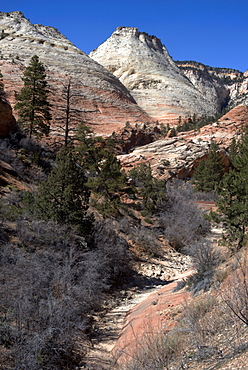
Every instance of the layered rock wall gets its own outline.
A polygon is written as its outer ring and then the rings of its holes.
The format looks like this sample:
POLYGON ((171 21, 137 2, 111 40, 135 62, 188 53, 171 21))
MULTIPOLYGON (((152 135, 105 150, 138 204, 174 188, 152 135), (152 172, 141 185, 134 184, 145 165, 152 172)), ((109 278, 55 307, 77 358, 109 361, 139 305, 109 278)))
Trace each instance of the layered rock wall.
POLYGON ((167 180, 174 177, 185 179, 191 176, 195 166, 201 159, 206 157, 212 140, 214 140, 221 148, 223 159, 226 159, 226 165, 228 166, 227 154, 226 153, 234 137, 237 139, 240 137, 243 130, 248 124, 248 107, 244 105, 239 105, 226 114, 216 123, 202 127, 199 132, 192 131, 181 133, 177 136, 172 138, 165 138, 151 143, 135 149, 130 153, 119 157, 124 168, 128 171, 132 168, 142 163, 150 163, 154 176, 167 180))
POLYGON ((63 135, 63 131, 60 127, 63 120, 66 102, 62 95, 63 87, 70 78, 74 94, 78 96, 71 104, 77 117, 77 122, 83 121, 89 124, 93 124, 96 131, 102 134, 109 134, 117 127, 129 121, 133 123, 151 121, 148 115, 138 106, 130 93, 117 78, 75 46, 57 30, 52 27, 48 27, 37 24, 33 25, 24 16, 21 12, 0 13, 0 65, 8 98, 13 105, 15 101, 15 94, 19 92, 23 84, 21 78, 24 70, 33 55, 38 55, 41 61, 46 67, 49 85, 52 93, 50 98, 53 106, 53 116, 52 133, 56 136, 63 135))
POLYGON ((182 116, 190 115, 194 113, 212 115, 221 109, 219 101, 211 97, 198 89, 180 70, 158 38, 138 31, 138 28, 118 27, 114 33, 101 45, 95 50, 90 53, 90 57, 100 63, 116 76, 129 90, 139 105, 151 116, 155 119, 161 121, 182 116))
POLYGON ((204 65, 204 64, 193 61, 176 61, 177 65, 184 74, 192 83, 200 91, 210 100, 217 102, 220 110, 226 107, 229 109, 241 104, 248 105, 248 73, 243 73, 237 70, 228 68, 216 68, 204 65))

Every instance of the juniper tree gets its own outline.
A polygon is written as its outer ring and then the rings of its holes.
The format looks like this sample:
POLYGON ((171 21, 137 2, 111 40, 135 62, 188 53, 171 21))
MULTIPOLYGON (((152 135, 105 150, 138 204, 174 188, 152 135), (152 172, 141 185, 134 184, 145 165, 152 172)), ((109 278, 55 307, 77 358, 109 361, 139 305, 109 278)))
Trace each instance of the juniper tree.
POLYGON ((76 148, 76 152, 82 167, 83 167, 87 170, 88 178, 87 186, 91 189, 94 194, 92 198, 93 205, 105 216, 110 216, 117 213, 121 203, 120 199, 122 194, 128 191, 127 180, 125 173, 122 169, 119 161, 114 154, 110 141, 104 141, 102 137, 98 137, 94 135, 90 128, 83 124, 79 126, 77 138, 79 144, 76 148))
POLYGON ((142 199, 142 204, 144 209, 149 213, 154 213, 158 211, 161 205, 167 201, 166 190, 166 184, 164 181, 157 179, 152 176, 152 171, 150 165, 142 164, 141 165, 133 169, 129 172, 129 176, 133 179, 138 190, 137 191, 139 195, 142 199))
POLYGON ((55 163, 55 165, 48 177, 39 187, 37 196, 33 205, 33 208, 38 217, 42 219, 55 221, 61 224, 66 224, 71 225, 76 228, 77 231, 84 235, 88 234, 90 232, 93 219, 92 217, 87 215, 87 210, 89 206, 90 191, 86 184, 87 180, 85 176, 84 171, 76 162, 72 153, 71 148, 65 147, 58 153, 55 163))
POLYGON ((89 187, 94 193, 94 204, 101 213, 106 216, 110 216, 114 214, 117 214, 121 203, 121 194, 125 193, 127 189, 127 178, 124 172, 121 167, 120 161, 111 153, 106 152, 103 161, 100 163, 98 163, 98 173, 95 173, 95 175, 89 178, 87 183, 89 187))
POLYGON ((50 109, 50 105, 48 101, 48 93, 45 68, 43 64, 39 60, 38 56, 34 55, 31 59, 29 64, 25 71, 22 79, 24 83, 24 85, 20 93, 17 97, 17 102, 15 106, 19 113, 19 121, 24 132, 30 137, 34 135, 38 137, 40 136, 49 134, 51 116, 50 109))
POLYGON ((245 232, 248 225, 248 133, 246 130, 240 142, 235 145, 237 151, 235 156, 232 152, 232 164, 233 168, 227 173, 223 177, 218 187, 218 193, 220 197, 217 201, 217 211, 210 214, 211 219, 219 223, 222 222, 224 227, 224 231, 223 240, 233 249, 243 247, 245 240, 245 232))
POLYGON ((207 159, 204 159, 199 162, 195 170, 193 177, 193 183, 197 191, 210 192, 215 190, 219 182, 223 175, 224 171, 224 165, 221 158, 218 145, 212 140, 209 150, 207 159))

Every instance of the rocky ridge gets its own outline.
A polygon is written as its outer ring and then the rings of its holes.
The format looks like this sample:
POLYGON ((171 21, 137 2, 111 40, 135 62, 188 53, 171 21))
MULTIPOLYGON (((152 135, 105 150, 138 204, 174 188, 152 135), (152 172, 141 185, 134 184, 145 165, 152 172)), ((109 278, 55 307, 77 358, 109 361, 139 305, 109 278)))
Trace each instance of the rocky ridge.
POLYGON ((181 72, 179 68, 170 56, 166 48, 157 37, 148 35, 144 32, 139 32, 137 28, 127 27, 118 27, 108 39, 95 50, 90 53, 89 56, 100 63, 116 76, 127 88, 140 106, 153 118, 162 121, 180 116, 184 116, 195 113, 200 114, 214 115, 220 108, 220 102, 213 98, 209 98, 209 95, 203 93, 193 85, 191 81, 181 72))
POLYGON ((228 68, 214 68, 195 61, 176 61, 177 65, 184 74, 192 83, 192 84, 211 100, 218 102, 219 106, 219 109, 226 106, 232 108, 238 105, 243 104, 248 105, 248 73, 243 73, 237 70, 228 68))
POLYGON ((94 129, 101 134, 111 133, 114 129, 129 120, 131 123, 152 121, 149 117, 136 103, 130 93, 117 78, 75 46, 55 28, 32 23, 19 11, 7 13, 0 12, 0 66, 9 100, 13 105, 15 101, 15 94, 20 91, 22 84, 21 77, 32 56, 37 54, 46 68, 50 86, 54 120, 52 126, 52 134, 56 136, 63 135, 63 131, 60 127, 59 122, 64 113, 66 101, 62 97, 63 85, 71 78, 72 87, 77 95, 76 101, 73 108, 76 108, 77 119, 89 124, 94 124, 94 129))
POLYGON ((237 140, 243 129, 248 123, 248 107, 244 105, 239 105, 223 116, 220 120, 213 124, 202 127, 199 131, 192 131, 181 133, 175 137, 168 137, 134 149, 131 153, 119 156, 123 167, 127 170, 142 163, 149 163, 156 177, 167 180, 172 177, 176 176, 182 179, 190 177, 193 173, 194 167, 200 159, 206 157, 212 139, 219 144, 226 166, 229 166, 226 153, 234 136, 237 140))
POLYGON ((221 74, 216 73, 210 68, 200 63, 190 62, 176 62, 178 66, 182 72, 191 82, 208 100, 213 102, 214 105, 217 105, 217 110, 220 111, 227 103, 229 96, 229 87, 225 84, 221 74))

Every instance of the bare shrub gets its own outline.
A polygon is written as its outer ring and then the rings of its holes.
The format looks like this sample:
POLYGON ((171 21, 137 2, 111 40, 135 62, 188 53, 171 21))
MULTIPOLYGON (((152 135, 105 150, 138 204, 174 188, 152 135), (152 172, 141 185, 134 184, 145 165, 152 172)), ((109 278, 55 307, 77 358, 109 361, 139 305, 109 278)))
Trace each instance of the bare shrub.
POLYGON ((129 272, 131 265, 131 255, 129 250, 129 246, 127 242, 124 238, 119 235, 115 229, 114 225, 110 220, 101 221, 95 222, 94 229, 91 238, 90 242, 88 244, 91 250, 89 254, 90 259, 90 253, 95 253, 95 258, 100 265, 101 273, 102 277, 110 286, 114 286, 119 284, 122 280, 129 272))
POLYGON ((217 194, 214 192, 196 192, 190 180, 186 182, 185 181, 178 179, 173 179, 172 181, 168 182, 167 189, 167 194, 169 198, 173 198, 173 197, 178 195, 178 192, 185 200, 200 201, 215 201, 217 198, 217 194))
POLYGON ((13 369, 31 369, 38 368, 38 365, 45 369, 74 368, 75 362, 79 364, 77 354, 80 350, 83 354, 83 348, 78 348, 76 338, 84 335, 87 320, 86 311, 82 290, 80 264, 80 255, 71 248, 62 255, 54 252, 52 248, 34 253, 28 254, 10 246, 7 246, 1 250, 1 280, 0 290, 1 294, 0 307, 1 314, 0 327, 1 341, 4 348, 9 347, 9 354, 13 361, 13 369))
POLYGON ((182 193, 178 191, 173 190, 173 192, 168 192, 168 201, 164 211, 159 214, 159 222, 162 229, 170 244, 176 249, 181 249, 189 244, 205 235, 210 229, 210 224, 204 217, 204 213, 194 202, 189 200, 185 200, 182 193))
POLYGON ((205 291, 209 290, 212 283, 215 270, 216 266, 220 263, 221 259, 221 255, 220 250, 215 247, 211 241, 207 239, 204 239, 192 244, 185 248, 185 250, 191 257, 193 266, 196 270, 195 274, 187 279, 187 282, 193 291, 194 294, 196 294, 202 290, 205 291))
POLYGON ((162 331, 152 334, 144 335, 141 341, 137 343, 135 350, 132 355, 129 355, 130 359, 126 364, 121 366, 120 369, 129 370, 160 370, 171 369, 171 365, 176 361, 174 360, 181 357, 182 350, 183 346, 183 338, 177 330, 166 331, 162 331))
POLYGON ((151 228, 150 228, 143 226, 135 226, 131 233, 131 237, 134 243, 144 252, 157 257, 161 255, 161 247, 156 232, 151 228))
POLYGON ((82 239, 72 234, 68 227, 60 227, 54 223, 46 223, 38 221, 21 221, 18 227, 18 234, 25 248, 17 248, 10 245, 2 246, 0 256, 0 351, 5 357, 11 369, 33 369, 37 368, 52 369, 72 369, 81 364, 85 351, 84 343, 87 339, 86 331, 88 330, 89 316, 93 299, 98 303, 101 296, 100 275, 97 282, 91 281, 92 287, 94 287, 94 297, 89 300, 87 294, 88 285, 84 281, 87 271, 95 267, 88 264, 86 252, 86 244, 82 239))
POLYGON ((248 326, 248 265, 247 256, 248 252, 245 250, 243 255, 237 254, 236 258, 236 262, 234 266, 233 266, 236 270, 232 271, 225 284, 225 288, 221 296, 226 306, 227 310, 231 316, 235 319, 248 326))
POLYGON ((32 248, 41 248, 47 247, 52 248, 55 250, 64 250, 72 245, 76 245, 82 249, 86 248, 86 243, 84 239, 74 234, 69 226, 63 225, 59 225, 55 222, 51 221, 35 220, 31 221, 26 219, 19 219, 17 222, 17 234, 19 238, 25 246, 32 248))

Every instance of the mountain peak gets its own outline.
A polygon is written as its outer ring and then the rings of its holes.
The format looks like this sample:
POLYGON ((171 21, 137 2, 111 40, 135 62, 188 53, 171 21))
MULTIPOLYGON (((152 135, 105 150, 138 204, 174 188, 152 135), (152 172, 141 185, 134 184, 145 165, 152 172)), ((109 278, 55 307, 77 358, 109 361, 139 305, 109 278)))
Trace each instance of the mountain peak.
POLYGON ((132 27, 117 27, 117 29, 113 32, 112 36, 115 37, 115 36, 128 37, 133 37, 137 39, 141 42, 148 45, 147 46, 148 48, 153 49, 162 53, 165 48, 162 44, 161 40, 155 36, 153 35, 149 35, 148 33, 144 32, 139 32, 138 28, 132 27))
POLYGON ((38 24, 32 24, 20 11, 8 13, 0 12, 0 45, 1 53, 0 68, 4 78, 5 88, 8 94, 8 98, 13 106, 15 102, 15 96, 20 90, 23 84, 21 77, 25 68, 33 55, 38 55, 40 60, 46 67, 49 85, 52 92, 51 99, 54 121, 52 125, 52 135, 57 136, 64 136, 59 131, 61 111, 65 102, 62 98, 63 88, 70 78, 77 97, 76 109, 78 118, 77 122, 83 121, 87 123, 93 123, 101 134, 108 134, 127 121, 134 123, 139 123, 151 121, 150 117, 137 105, 130 93, 120 81, 102 66, 90 58, 73 44, 55 28, 38 24))
POLYGON ((153 35, 150 35, 145 32, 139 32, 138 28, 132 27, 118 27, 107 40, 96 49, 89 54, 90 57, 100 63, 117 77, 131 92, 137 102, 149 115, 158 120, 165 120, 195 113, 202 114, 212 115, 218 110, 218 106, 203 95, 180 70, 169 54, 166 48, 162 43, 160 39, 153 35))

